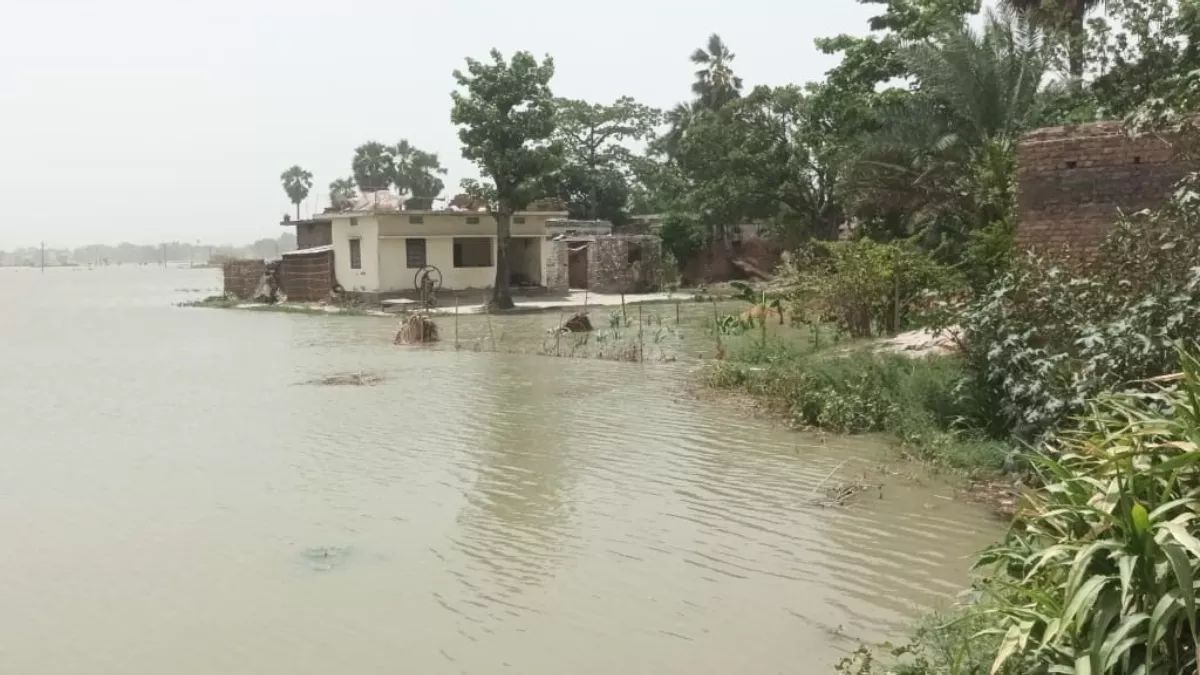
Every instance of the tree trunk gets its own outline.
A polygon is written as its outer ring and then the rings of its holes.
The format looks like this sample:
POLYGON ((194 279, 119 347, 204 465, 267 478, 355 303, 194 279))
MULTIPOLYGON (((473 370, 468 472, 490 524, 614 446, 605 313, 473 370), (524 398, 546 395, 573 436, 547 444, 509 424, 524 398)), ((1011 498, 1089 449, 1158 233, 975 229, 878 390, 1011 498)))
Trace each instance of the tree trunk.
POLYGON ((300 221, 300 203, 296 201, 295 207, 296 205, 296 219, 300 221))
POLYGON ((511 233, 511 226, 512 210, 502 206, 494 215, 497 226, 495 270, 496 274, 493 289, 493 295, 491 304, 493 309, 502 310, 510 309, 514 306, 509 287, 509 261, 508 256, 511 233))
POLYGON ((1085 24, 1086 12, 1085 3, 1081 0, 1077 0, 1072 4, 1070 22, 1068 29, 1068 66, 1073 86, 1081 87, 1085 64, 1085 47, 1086 39, 1085 24))

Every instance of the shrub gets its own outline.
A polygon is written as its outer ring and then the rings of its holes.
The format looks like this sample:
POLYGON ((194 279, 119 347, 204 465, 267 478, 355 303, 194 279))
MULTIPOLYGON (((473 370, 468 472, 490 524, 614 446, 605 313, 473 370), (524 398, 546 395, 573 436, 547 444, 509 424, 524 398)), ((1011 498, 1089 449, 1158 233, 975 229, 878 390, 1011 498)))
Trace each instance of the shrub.
POLYGON ((793 287, 791 299, 793 314, 815 313, 814 320, 835 323, 853 337, 866 337, 876 334, 893 333, 918 323, 923 312, 934 305, 938 296, 951 293, 962 286, 961 278, 949 268, 941 265, 915 249, 897 243, 883 244, 867 239, 841 242, 821 242, 790 257, 782 267, 783 276, 793 287))
POLYGON ((1033 441, 1081 411, 1085 401, 1103 391, 1122 389, 1132 382, 1165 373, 1174 363, 1176 342, 1200 335, 1200 219, 1192 205, 1200 196, 1186 188, 1163 210, 1122 219, 1108 235, 1096 257, 1083 268, 1072 269, 1068 262, 1029 257, 1019 262, 961 314, 958 321, 963 330, 969 372, 995 412, 994 429, 1012 429, 1020 437, 1033 441))
POLYGON ((1112 394, 1091 405, 1079 428, 1059 436, 1034 463, 1044 483, 1014 524, 1004 542, 984 554, 979 563, 996 575, 989 584, 991 635, 1004 637, 994 662, 1024 673, 1066 672, 1122 675, 1196 673, 1198 625, 1195 586, 1200 567, 1200 445, 1200 361, 1185 356, 1182 380, 1175 389, 1162 389, 1162 381, 1152 384, 1155 392, 1112 394))

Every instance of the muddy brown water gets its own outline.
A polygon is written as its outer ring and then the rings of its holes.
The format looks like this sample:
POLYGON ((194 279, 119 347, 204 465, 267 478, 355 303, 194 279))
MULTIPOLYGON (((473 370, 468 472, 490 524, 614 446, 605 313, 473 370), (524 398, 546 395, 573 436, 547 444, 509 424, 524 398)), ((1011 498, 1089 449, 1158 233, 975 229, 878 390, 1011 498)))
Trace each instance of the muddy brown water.
MULTIPOLYGON (((895 637, 922 612, 948 603, 967 584, 970 555, 996 537, 1001 526, 980 508, 951 500, 951 486, 890 475, 882 441, 793 433, 713 398, 688 395, 693 367, 684 362, 656 366, 523 355, 394 347, 390 319, 180 308, 172 303, 209 294, 221 283, 215 270, 127 268, 94 270, 0 270, 0 608, 0 672, 27 675, 73 673, 134 675, 236 673, 821 673, 859 641, 895 637), (814 505, 819 486, 837 468, 837 477, 874 476, 885 484, 839 509, 814 505), (372 386, 314 386, 305 382, 354 371, 381 375, 372 386)), ((497 318, 492 330, 537 336, 555 316, 497 318)))

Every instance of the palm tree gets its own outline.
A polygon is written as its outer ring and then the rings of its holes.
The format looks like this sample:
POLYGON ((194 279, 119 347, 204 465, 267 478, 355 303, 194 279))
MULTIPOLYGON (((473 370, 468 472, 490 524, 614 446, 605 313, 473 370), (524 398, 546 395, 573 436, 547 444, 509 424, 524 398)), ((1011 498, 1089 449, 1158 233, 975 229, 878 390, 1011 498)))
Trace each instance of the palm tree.
POLYGON ((960 244, 967 228, 979 227, 1011 215, 1012 151, 1019 133, 1036 124, 1042 106, 1041 85, 1046 70, 1040 36, 1022 16, 989 15, 981 34, 964 26, 938 43, 913 44, 901 53, 916 86, 908 99, 879 111, 878 132, 867 137, 848 179, 857 215, 884 220, 906 213, 934 246, 949 239, 960 244))
POLYGON ((723 42, 719 35, 715 33, 709 36, 706 48, 698 48, 691 56, 691 62, 702 67, 695 72, 696 80, 692 86, 692 90, 707 108, 716 109, 739 97, 742 86, 742 79, 734 75, 731 64, 735 56, 723 42))
POLYGON ((1065 35, 1067 40, 1068 70, 1073 80, 1080 81, 1084 73, 1085 61, 1084 51, 1086 38, 1085 31, 1085 22, 1087 14, 1101 4, 1101 0, 1001 0, 1000 8, 1012 10, 1025 16, 1034 24, 1049 32, 1053 32, 1065 35))
POLYGON ((329 184, 329 198, 331 207, 335 210, 340 211, 349 209, 353 204, 356 194, 356 184, 353 177, 334 180, 329 184))
POLYGON ((300 219, 300 204, 307 196, 312 185, 312 174, 298 165, 294 165, 281 174, 281 178, 284 189, 290 200, 296 207, 296 219, 300 219))
POLYGON ((439 176, 446 174, 447 170, 442 167, 436 153, 431 153, 420 150, 405 140, 401 140, 393 149, 394 159, 392 179, 400 195, 409 195, 408 208, 429 208, 433 200, 444 190, 444 183, 439 176))
POLYGON ((354 178, 360 190, 366 193, 387 189, 393 180, 393 173, 394 151, 392 147, 374 141, 363 144, 356 148, 352 163, 354 178))

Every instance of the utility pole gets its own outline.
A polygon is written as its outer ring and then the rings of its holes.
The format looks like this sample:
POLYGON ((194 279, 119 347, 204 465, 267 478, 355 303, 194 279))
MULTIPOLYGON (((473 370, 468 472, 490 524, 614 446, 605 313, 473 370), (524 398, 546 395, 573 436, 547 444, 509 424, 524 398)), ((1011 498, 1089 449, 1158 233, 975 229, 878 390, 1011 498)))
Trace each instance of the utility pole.
POLYGON ((45 245, 44 240, 40 243, 41 255, 41 272, 44 273, 45 267, 45 245))

